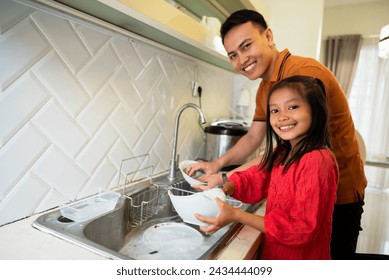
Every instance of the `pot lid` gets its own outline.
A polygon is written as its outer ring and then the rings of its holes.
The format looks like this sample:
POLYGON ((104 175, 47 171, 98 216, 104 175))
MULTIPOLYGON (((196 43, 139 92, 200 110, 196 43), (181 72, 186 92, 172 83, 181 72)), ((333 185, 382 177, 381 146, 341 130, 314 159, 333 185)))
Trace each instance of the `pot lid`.
POLYGON ((246 134, 248 130, 248 127, 242 125, 242 124, 234 122, 225 122, 221 123, 216 124, 218 125, 213 125, 205 127, 205 132, 208 133, 220 135, 221 135, 242 136, 246 134))
POLYGON ((251 120, 243 119, 235 119, 232 118, 228 119, 219 119, 211 123, 211 125, 217 125, 226 123, 232 125, 239 124, 245 127, 250 127, 252 121, 251 120))

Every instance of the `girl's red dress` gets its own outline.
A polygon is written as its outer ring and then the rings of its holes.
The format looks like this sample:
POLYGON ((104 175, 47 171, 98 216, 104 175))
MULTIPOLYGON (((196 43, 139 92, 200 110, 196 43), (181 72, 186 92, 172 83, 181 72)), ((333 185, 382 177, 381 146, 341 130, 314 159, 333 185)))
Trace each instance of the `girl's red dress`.
POLYGON ((264 217, 265 227, 265 235, 262 259, 330 259, 330 245, 332 226, 332 217, 336 196, 338 177, 338 168, 333 154, 327 148, 306 153, 298 162, 291 165, 286 173, 282 174, 284 166, 275 166, 271 173, 259 169, 257 165, 241 172, 236 172, 228 179, 235 184, 236 189, 233 197, 246 203, 256 203, 267 197, 266 212, 264 217))

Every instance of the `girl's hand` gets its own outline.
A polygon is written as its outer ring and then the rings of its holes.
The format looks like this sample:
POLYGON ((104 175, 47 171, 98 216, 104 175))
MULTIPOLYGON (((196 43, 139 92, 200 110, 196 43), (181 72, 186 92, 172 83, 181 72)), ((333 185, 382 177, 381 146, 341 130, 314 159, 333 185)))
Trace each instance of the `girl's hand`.
POLYGON ((195 179, 208 184, 206 186, 202 185, 191 185, 191 187, 195 188, 195 189, 203 191, 203 190, 207 190, 212 188, 223 184, 223 181, 222 176, 219 172, 218 174, 208 175, 210 176, 204 175, 195 179))
POLYGON ((215 186, 221 185, 225 182, 223 182, 222 174, 220 173, 215 173, 217 174, 208 175, 204 175, 198 178, 201 182, 204 182, 208 184, 208 186, 213 187, 217 187, 215 186))
POLYGON ((218 198, 215 199, 215 200, 219 207, 219 213, 215 218, 209 217, 205 217, 195 213, 195 217, 199 220, 205 223, 209 224, 209 226, 200 226, 200 230, 204 231, 206 233, 211 234, 230 223, 236 221, 235 218, 238 212, 236 211, 242 211, 238 208, 236 208, 223 201, 218 198))

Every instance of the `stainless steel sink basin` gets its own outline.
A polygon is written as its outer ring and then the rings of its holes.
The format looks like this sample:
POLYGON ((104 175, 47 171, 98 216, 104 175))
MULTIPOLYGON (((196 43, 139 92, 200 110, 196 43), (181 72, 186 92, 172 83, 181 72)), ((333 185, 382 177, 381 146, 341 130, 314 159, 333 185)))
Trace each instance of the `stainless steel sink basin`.
MULTIPOLYGON (((82 222, 76 222, 62 216, 59 209, 42 215, 32 224, 35 228, 72 242, 111 259, 212 259, 227 243, 243 225, 237 224, 232 224, 211 235, 207 235, 200 231, 197 226, 185 224, 173 209, 165 187, 159 187, 154 184, 143 183, 121 196, 114 210, 104 215, 82 222), (181 231, 174 231, 175 227, 183 228, 189 234, 193 234, 194 238, 190 236, 176 236, 173 234, 169 234, 160 240, 158 236, 150 237, 154 230, 161 227, 165 228, 172 227, 174 234, 181 231), (149 241, 145 236, 145 232, 149 238, 158 239, 149 241)), ((191 188, 183 179, 169 187, 187 190, 191 188)), ((243 204, 244 210, 254 212, 261 204, 249 205, 243 204)))

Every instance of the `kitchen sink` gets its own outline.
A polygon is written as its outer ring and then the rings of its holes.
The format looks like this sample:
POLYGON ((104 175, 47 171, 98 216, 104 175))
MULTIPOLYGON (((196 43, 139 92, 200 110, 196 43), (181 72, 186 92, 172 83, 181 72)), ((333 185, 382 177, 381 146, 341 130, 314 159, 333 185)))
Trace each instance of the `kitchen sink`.
MULTIPOLYGON (((91 218, 86 221, 75 221, 63 216, 60 209, 53 210, 38 217, 33 223, 33 227, 81 246, 110 259, 136 259, 140 260, 157 259, 212 259, 234 236, 243 225, 239 224, 231 224, 210 235, 203 233, 197 226, 184 223, 174 210, 168 195, 168 189, 178 191, 194 191, 185 180, 179 178, 175 183, 167 184, 152 183, 148 180, 140 182, 124 190, 120 190, 121 195, 114 209, 97 217, 91 218)), ((261 203, 253 205, 243 204, 242 208, 246 211, 253 212, 259 207, 261 203)))

